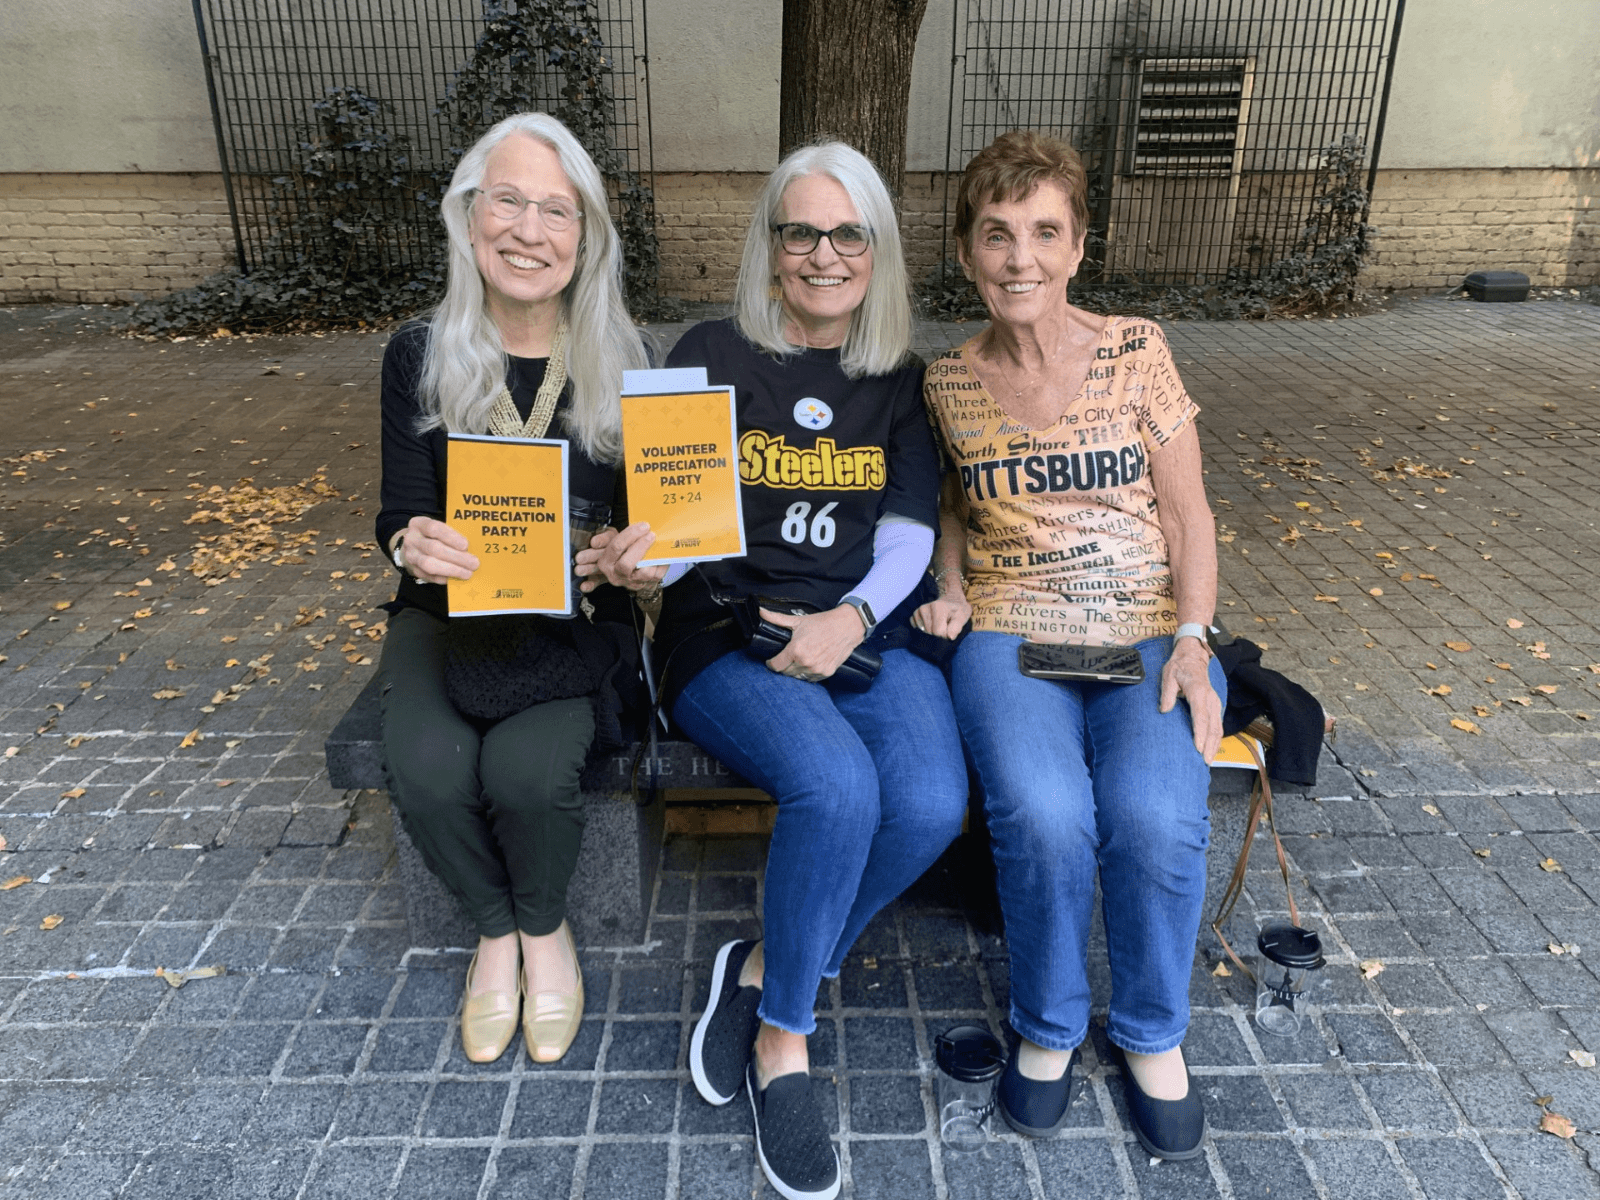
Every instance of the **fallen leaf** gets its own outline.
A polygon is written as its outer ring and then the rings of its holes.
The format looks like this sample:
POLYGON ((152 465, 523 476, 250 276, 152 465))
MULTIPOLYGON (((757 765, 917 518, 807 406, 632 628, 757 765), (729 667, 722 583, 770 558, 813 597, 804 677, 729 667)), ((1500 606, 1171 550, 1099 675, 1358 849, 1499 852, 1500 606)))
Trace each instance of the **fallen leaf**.
POLYGON ((1514 696, 1506 698, 1506 702, 1516 704, 1520 706, 1526 707, 1531 705, 1531 701, 1528 697, 1520 696, 1514 696))
POLYGON ((210 612, 210 608, 205 606, 192 610, 188 610, 190 615, 204 615, 210 612))
POLYGON ((1515 618, 1509 618, 1505 623, 1508 628, 1515 629, 1519 629, 1523 627, 1523 622, 1515 618))
POLYGON ((60 914, 51 914, 46 916, 41 920, 39 928, 43 930, 52 930, 61 925, 64 919, 60 914))
POLYGON ((1378 959, 1367 959, 1360 962, 1360 970, 1363 978, 1371 979, 1382 973, 1385 965, 1378 959))
POLYGON ((153 580, 150 578, 145 578, 135 583, 134 587, 144 587, 153 586, 153 580))
POLYGON ((25 875, 20 875, 9 878, 0 884, 0 891, 9 891, 28 883, 32 882, 32 877, 25 875))
POLYGON ((135 619, 142 619, 147 618, 153 614, 153 608, 147 607, 136 611, 133 615, 135 619))
POLYGON ((164 968, 157 968, 155 974, 174 988, 180 988, 187 982, 193 979, 218 977, 226 974, 226 968, 221 965, 208 966, 179 971, 168 970, 164 968))
POLYGON ((1491 855, 1491 851, 1487 848, 1474 850, 1473 852, 1477 857, 1488 859, 1491 855))
POLYGON ((1537 685, 1531 690, 1545 695, 1551 695, 1559 690, 1559 685, 1537 685))
POLYGON ((1376 587, 1369 589, 1369 595, 1376 597, 1380 597, 1384 594, 1383 589, 1376 587))
POLYGON ((1449 641, 1444 643, 1445 647, 1453 651, 1464 653, 1472 649, 1471 644, 1464 641, 1449 641))
POLYGON ((200 732, 197 727, 184 737, 180 743, 180 748, 192 748, 201 738, 200 732))
POLYGON ((82 787, 79 787, 64 791, 60 794, 61 798, 74 799, 79 798, 86 794, 86 789, 82 787))
POLYGON ((1451 694, 1453 690, 1449 684, 1441 684, 1434 688, 1423 689, 1426 694, 1437 696, 1447 696, 1451 694))
POLYGON ((56 602, 52 605, 55 611, 64 611, 72 607, 72 601, 66 600, 56 602))
POLYGON ((1476 735, 1480 734, 1480 729, 1475 723, 1461 718, 1451 718, 1450 725, 1455 728, 1476 735))
POLYGON ((1314 596, 1314 600, 1318 602, 1335 603, 1339 603, 1339 597, 1335 596, 1326 595, 1319 593, 1314 596))
POLYGON ((15 757, 20 751, 20 747, 16 746, 8 746, 4 752, 4 758, 10 758, 15 757))
POLYGON ((1569 1058, 1580 1067, 1593 1069, 1596 1065, 1596 1057, 1594 1053, 1587 1051, 1574 1049, 1568 1051, 1569 1058))
POLYGON ((1563 869, 1559 863, 1552 857, 1547 857, 1539 863, 1540 868, 1546 872, 1551 873, 1560 873, 1563 869))
POLYGON ((1539 1126, 1540 1130, 1564 1139, 1570 1139, 1574 1137, 1577 1131, 1573 1122, 1568 1117, 1546 1110, 1542 1115, 1539 1126))
POLYGON ((1219 962, 1211 973, 1214 977, 1225 978, 1231 977, 1232 973, 1225 962, 1219 962))
POLYGON ((168 700, 182 697, 184 694, 183 690, 171 688, 163 688, 152 693, 152 698, 160 700, 168 700))
POLYGON ((3 835, 0 835, 0 852, 3 852, 7 847, 7 841, 3 835))
POLYGON ((1568 952, 1566 946, 1560 943, 1549 943, 1547 947, 1548 952, 1554 956, 1563 956, 1568 952))
POLYGON ((1431 804, 1424 804, 1422 807, 1424 812, 1434 816, 1440 816, 1440 810, 1435 806, 1431 804))
POLYGON ((1538 1106, 1543 1107, 1548 1106, 1554 1099, 1553 1095, 1543 1095, 1534 1098, 1533 1102, 1538 1106))
POLYGON ((1512 664, 1508 662, 1496 662, 1494 665, 1501 670, 1512 670, 1512 664))
POLYGON ((1583 711, 1580 710, 1574 711, 1573 715, 1577 720, 1588 721, 1592 719, 1591 715, 1583 711))

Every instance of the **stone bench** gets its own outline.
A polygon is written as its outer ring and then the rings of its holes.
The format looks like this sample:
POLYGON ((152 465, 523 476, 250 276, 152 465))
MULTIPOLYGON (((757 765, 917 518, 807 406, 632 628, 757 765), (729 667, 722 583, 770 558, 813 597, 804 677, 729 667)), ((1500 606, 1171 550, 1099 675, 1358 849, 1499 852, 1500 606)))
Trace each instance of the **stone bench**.
MULTIPOLYGON (((580 941, 589 946, 636 944, 643 940, 665 827, 665 805, 659 791, 652 803, 636 804, 628 782, 638 747, 590 762, 581 779, 586 822, 578 864, 569 889, 569 916, 580 941)), ((432 947, 475 947, 478 938, 453 897, 425 865, 395 811, 393 827, 411 944, 432 947)), ((374 675, 325 741, 326 766, 333 788, 387 790, 381 742, 380 683, 374 675)), ((750 785, 690 742, 663 739, 656 745, 655 766, 661 788, 748 789, 750 785)), ((641 799, 648 786, 649 763, 640 763, 641 799)))
MULTIPOLYGON (((635 803, 628 781, 638 747, 591 762, 580 779, 587 819, 579 859, 569 890, 569 917, 580 941, 589 946, 632 945, 643 941, 665 828, 665 804, 660 788, 749 789, 751 785, 691 742, 663 739, 657 743, 655 761, 660 787, 651 803, 635 803)), ((395 812, 393 823, 399 869, 411 944, 429 947, 471 947, 478 939, 456 901, 424 864, 395 812)), ((342 789, 387 789, 381 742, 380 686, 375 675, 325 741, 326 764, 332 786, 342 789)), ((1214 802, 1246 795, 1253 774, 1219 767, 1212 772, 1213 846, 1231 862, 1239 847, 1239 831, 1221 832, 1218 819, 1231 826, 1243 811, 1233 804, 1225 817, 1214 802)), ((1325 749, 1323 769, 1349 775, 1325 749)), ((641 799, 647 798, 648 762, 640 762, 641 799)), ((748 802, 742 793, 735 802, 748 802)))

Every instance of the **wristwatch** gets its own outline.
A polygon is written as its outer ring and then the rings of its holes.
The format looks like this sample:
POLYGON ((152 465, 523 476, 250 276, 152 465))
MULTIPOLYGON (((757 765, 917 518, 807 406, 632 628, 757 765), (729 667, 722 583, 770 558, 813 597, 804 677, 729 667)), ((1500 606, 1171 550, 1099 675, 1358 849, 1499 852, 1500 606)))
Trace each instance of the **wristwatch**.
POLYGON ((1179 625, 1174 636, 1174 642, 1185 637, 1191 637, 1197 639, 1210 657, 1212 653, 1208 636, 1208 629, 1204 624, 1196 622, 1187 622, 1179 625))
POLYGON ((392 561, 402 575, 411 575, 405 560, 403 549, 405 536, 402 532, 397 538, 392 548, 392 561))
POLYGON ((864 625, 866 638, 870 638, 874 632, 878 621, 869 604, 866 600, 854 595, 846 595, 839 603, 853 607, 857 612, 864 625))

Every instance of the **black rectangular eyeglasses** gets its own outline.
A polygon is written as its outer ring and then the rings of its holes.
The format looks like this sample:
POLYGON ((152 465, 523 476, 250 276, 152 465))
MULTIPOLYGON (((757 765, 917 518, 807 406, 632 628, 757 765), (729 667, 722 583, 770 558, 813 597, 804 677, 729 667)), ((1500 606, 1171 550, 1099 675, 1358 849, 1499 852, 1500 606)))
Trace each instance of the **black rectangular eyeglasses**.
POLYGON ((829 230, 821 230, 800 221, 772 225, 770 230, 779 237, 784 250, 789 254, 802 255, 811 253, 825 236, 840 257, 855 257, 861 255, 870 245, 869 231, 861 225, 850 223, 841 224, 829 230))

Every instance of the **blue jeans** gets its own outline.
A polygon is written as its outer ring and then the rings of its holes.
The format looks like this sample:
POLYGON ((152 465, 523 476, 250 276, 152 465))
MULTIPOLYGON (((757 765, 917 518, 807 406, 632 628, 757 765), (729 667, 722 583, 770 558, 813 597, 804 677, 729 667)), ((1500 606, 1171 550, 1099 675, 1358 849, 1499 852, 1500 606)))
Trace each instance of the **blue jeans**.
POLYGON ((684 688, 672 711, 675 722, 695 742, 773 797, 779 803, 765 872, 762 1020, 788 1032, 808 1034, 815 1029, 813 1007, 822 976, 836 976, 849 949, 873 916, 920 876, 960 832, 968 800, 967 780, 947 684, 939 669, 905 650, 888 650, 870 691, 854 693, 777 674, 742 651, 726 654, 701 672, 684 688))
MULTIPOLYGON (((1069 1050, 1083 1042, 1091 1012, 1086 960, 1095 880, 1099 873, 1112 983, 1107 1031, 1111 1042, 1133 1053, 1156 1054, 1181 1044, 1189 1021, 1189 981, 1206 882, 1209 770, 1193 743, 1192 721, 1185 701, 1166 714, 1157 712, 1161 671, 1171 652, 1172 638, 1153 638, 1138 645, 1147 675, 1140 685, 1039 680, 1021 675, 1016 658, 1020 637, 977 631, 965 638, 953 662, 952 685, 957 720, 982 784, 1011 959, 1011 1024, 1026 1038, 1048 1049, 1069 1050)), ((1209 679, 1225 702, 1226 679, 1213 658, 1209 679)))

